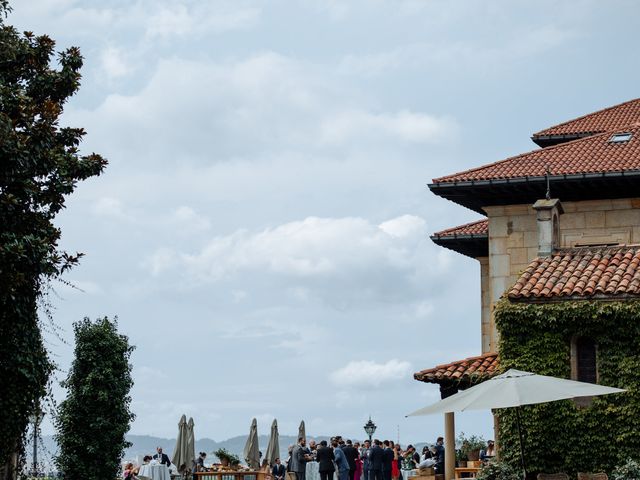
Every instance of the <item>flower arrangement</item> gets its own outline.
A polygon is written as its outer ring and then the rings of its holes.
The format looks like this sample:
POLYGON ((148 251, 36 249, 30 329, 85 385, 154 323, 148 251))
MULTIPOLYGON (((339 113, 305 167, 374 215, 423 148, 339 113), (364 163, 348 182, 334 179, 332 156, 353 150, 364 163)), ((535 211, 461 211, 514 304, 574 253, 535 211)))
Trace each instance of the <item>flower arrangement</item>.
POLYGON ((232 466, 237 466, 240 464, 240 460, 238 456, 229 452, 225 448, 221 448, 213 452, 214 455, 219 458, 222 464, 224 465, 226 464, 232 466))

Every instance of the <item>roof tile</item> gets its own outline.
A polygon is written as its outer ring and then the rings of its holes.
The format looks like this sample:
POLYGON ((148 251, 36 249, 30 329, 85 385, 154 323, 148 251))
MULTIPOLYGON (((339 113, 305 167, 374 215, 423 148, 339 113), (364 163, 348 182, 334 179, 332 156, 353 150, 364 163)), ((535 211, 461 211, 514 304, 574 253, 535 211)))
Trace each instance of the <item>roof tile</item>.
POLYGON ((454 227, 438 232, 434 233, 433 236, 438 238, 447 237, 451 237, 463 235, 488 235, 488 219, 483 219, 477 221, 454 227))
POLYGON ((623 245, 606 247, 584 247, 558 250, 548 257, 539 257, 532 261, 508 292, 508 297, 512 300, 528 300, 558 298, 588 298, 597 295, 636 295, 640 296, 640 245, 623 245))
POLYGON ((434 183, 448 183, 519 178, 536 176, 543 177, 546 173, 548 166, 551 176, 569 175, 574 174, 605 173, 640 170, 640 124, 619 131, 616 133, 627 132, 632 134, 630 140, 618 143, 609 142, 612 135, 617 132, 612 131, 529 152, 497 162, 451 175, 434 179, 434 183))
POLYGON ((595 112, 591 113, 563 123, 556 125, 533 134, 534 141, 538 137, 561 135, 571 136, 572 135, 587 135, 620 129, 640 121, 640 99, 635 99, 595 112))
POLYGON ((489 378, 499 373, 498 369, 499 365, 498 353, 487 353, 482 355, 468 358, 421 371, 414 374, 414 379, 429 383, 449 383, 453 381, 468 381, 472 383, 489 378))

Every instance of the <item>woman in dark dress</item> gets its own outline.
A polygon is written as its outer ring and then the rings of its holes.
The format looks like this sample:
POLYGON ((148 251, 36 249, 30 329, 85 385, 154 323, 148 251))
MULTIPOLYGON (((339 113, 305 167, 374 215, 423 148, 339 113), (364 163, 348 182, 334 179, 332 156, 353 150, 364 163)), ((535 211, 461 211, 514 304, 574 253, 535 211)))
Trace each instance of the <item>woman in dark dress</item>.
POLYGON ((316 460, 319 464, 320 480, 333 480, 333 476, 335 469, 334 462, 335 458, 333 450, 327 446, 327 442, 324 440, 320 442, 320 446, 317 450, 316 456, 316 460))

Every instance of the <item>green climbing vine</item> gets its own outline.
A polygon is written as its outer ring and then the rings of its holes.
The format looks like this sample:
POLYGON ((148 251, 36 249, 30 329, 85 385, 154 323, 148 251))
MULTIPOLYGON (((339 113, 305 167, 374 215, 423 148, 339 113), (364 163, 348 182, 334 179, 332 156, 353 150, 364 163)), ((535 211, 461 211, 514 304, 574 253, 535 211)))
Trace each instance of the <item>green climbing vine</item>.
MULTIPOLYGON (((626 393, 594 398, 589 407, 580 407, 570 400, 522 407, 522 423, 525 434, 525 453, 528 470, 532 472, 564 472, 574 475, 579 471, 610 471, 630 458, 640 459, 640 301, 569 301, 543 304, 527 303, 512 303, 505 299, 496 306, 495 318, 500 337, 499 350, 502 371, 511 368, 548 375, 569 378, 571 371, 571 339, 575 336, 591 337, 598 344, 597 363, 599 384, 627 389, 626 393)), ((505 461, 514 466, 519 464, 519 447, 514 409, 498 410, 500 442, 505 461)))

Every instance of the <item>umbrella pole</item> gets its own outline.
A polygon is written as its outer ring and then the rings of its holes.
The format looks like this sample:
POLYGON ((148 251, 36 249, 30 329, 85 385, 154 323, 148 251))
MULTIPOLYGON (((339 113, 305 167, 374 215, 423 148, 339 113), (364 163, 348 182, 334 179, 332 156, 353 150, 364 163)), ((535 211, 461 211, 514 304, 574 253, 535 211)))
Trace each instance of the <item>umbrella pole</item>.
POLYGON ((519 405, 516 409, 516 420, 520 446, 520 451, 521 463, 523 472, 524 480, 526 480, 527 475, 525 463, 524 450, 524 443, 521 426, 521 418, 520 414, 521 408, 519 405))

